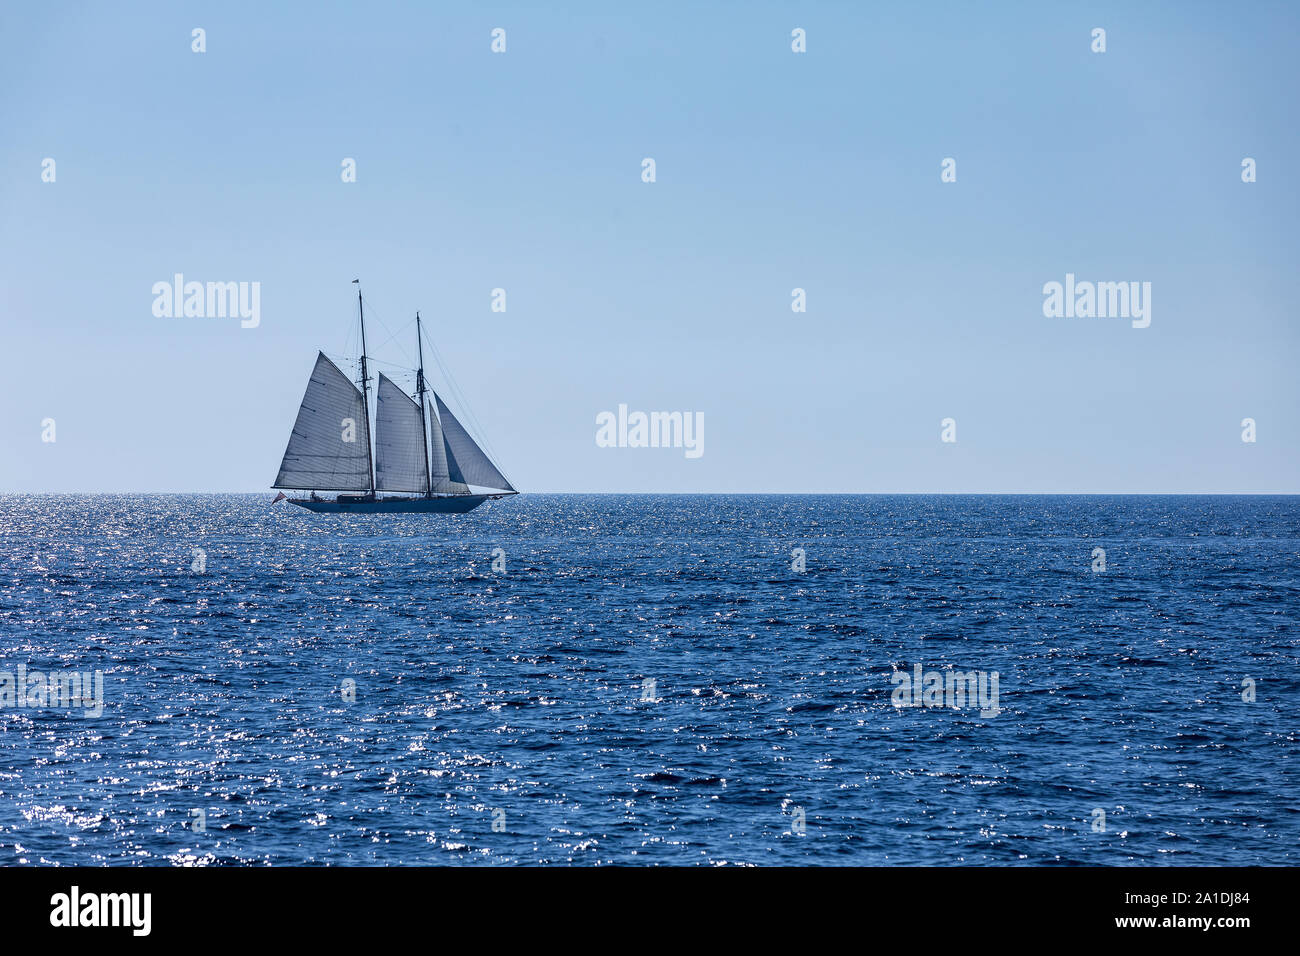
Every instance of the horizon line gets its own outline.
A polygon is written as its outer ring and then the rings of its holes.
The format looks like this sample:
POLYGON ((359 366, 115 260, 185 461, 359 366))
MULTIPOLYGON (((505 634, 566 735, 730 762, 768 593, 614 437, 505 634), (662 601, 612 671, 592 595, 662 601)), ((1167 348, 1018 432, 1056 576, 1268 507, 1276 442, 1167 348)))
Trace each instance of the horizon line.
MULTIPOLYGON (((977 496, 1033 496, 1037 497, 1068 496, 1108 497, 1151 496, 1177 497, 1236 496, 1298 497, 1300 491, 1177 491, 1169 492, 1147 491, 988 491, 814 491, 810 492, 764 491, 550 491, 515 492, 514 498, 526 495, 619 496, 678 496, 685 497, 768 496, 797 497, 940 496, 966 497, 977 496)), ((0 490, 0 497, 37 496, 145 495, 150 496, 253 496, 270 495, 271 491, 166 491, 150 490, 14 491, 0 490)))

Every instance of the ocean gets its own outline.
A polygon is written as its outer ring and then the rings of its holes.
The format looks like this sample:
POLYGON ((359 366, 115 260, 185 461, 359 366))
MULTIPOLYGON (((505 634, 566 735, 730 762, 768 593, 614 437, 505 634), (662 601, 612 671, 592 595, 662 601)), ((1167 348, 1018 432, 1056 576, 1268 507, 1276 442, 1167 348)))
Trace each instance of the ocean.
POLYGON ((787 496, 523 495, 462 516, 316 516, 262 495, 0 496, 0 864, 166 865, 277 864, 1295 865, 1300 859, 1297 650, 1300 646, 1300 496, 787 496), (71 674, 84 675, 84 695, 58 696, 71 674))

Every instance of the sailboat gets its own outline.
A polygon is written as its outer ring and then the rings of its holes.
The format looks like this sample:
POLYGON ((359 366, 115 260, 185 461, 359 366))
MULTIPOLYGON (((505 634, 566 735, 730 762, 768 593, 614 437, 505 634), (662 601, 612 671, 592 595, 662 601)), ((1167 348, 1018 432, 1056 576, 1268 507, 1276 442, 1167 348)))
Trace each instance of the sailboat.
POLYGON ((360 379, 355 383, 321 351, 317 358, 273 488, 282 490, 277 497, 316 513, 465 513, 486 502, 518 493, 452 413, 440 396, 426 385, 423 367, 423 339, 418 312, 415 318, 419 359, 414 397, 381 372, 377 377, 373 459, 363 300, 358 287, 358 302, 361 330, 360 379), (308 491, 307 497, 290 497, 283 490, 308 491), (333 498, 319 494, 323 491, 336 493, 333 498))

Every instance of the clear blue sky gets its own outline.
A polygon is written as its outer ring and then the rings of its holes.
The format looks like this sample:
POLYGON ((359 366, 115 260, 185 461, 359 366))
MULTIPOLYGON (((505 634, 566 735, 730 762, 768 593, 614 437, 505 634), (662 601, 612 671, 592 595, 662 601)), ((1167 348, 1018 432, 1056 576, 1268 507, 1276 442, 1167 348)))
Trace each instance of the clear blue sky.
POLYGON ((1300 365, 1297 170, 1300 153, 1300 5, 1283 3, 571 4, 560 14, 529 4, 41 4, 6 4, 0 14, 0 491, 261 491, 271 484, 317 349, 342 353, 355 326, 354 276, 373 304, 375 357, 403 363, 413 339, 384 342, 420 309, 506 472, 523 491, 1300 492, 1300 365), (1083 279, 1151 281, 1153 322, 1044 318, 1042 285, 1070 272, 1083 279), (706 452, 597 448, 595 416, 618 406, 704 413, 706 452), (261 282, 261 327, 228 319, 154 318, 151 286, 181 271, 188 279, 261 282), (808 313, 790 312, 791 288, 807 289, 808 313), (942 418, 957 419, 957 444, 940 443, 942 418), (489 52, 492 28, 507 29, 507 53, 489 52), (489 311, 492 288, 507 289, 508 312, 489 311), (1241 183, 1241 159, 1257 159, 1258 182, 1241 183), (807 30, 807 54, 790 52, 792 28, 807 30), (939 182, 944 157, 957 159, 958 182, 939 182), (1092 28, 1107 29, 1107 53, 1090 52, 1092 28), (343 158, 357 159, 357 183, 340 182, 343 158), (642 157, 657 160, 657 183, 641 182, 642 157), (1257 420, 1258 442, 1240 441, 1242 418, 1257 420), (207 53, 191 53, 192 28, 206 29, 207 53), (41 443, 42 419, 56 419, 57 442, 41 443), (44 157, 57 160, 57 182, 40 181, 44 157))

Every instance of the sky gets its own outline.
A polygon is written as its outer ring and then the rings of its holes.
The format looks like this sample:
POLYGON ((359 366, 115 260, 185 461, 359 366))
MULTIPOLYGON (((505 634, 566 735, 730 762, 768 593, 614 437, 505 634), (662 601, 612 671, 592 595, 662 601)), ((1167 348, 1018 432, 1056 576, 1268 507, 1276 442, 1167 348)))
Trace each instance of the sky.
POLYGON ((522 492, 1300 493, 1300 278, 1296 160, 1300 155, 1300 5, 1283 3, 661 3, 652 4, 280 3, 3 4, 0 25, 0 492, 254 492, 270 489, 318 349, 341 359, 356 342, 355 278, 362 280, 373 366, 410 385, 416 309, 502 469, 522 492), (1076 281, 1150 283, 1150 322, 1044 315, 1044 285, 1076 281), (703 450, 598 446, 597 415, 619 408, 702 415, 703 450), (260 320, 155 315, 155 282, 258 282, 260 320), (1243 159, 1255 159, 1256 182, 1242 182, 1243 159), (792 289, 804 289, 806 312, 792 311, 792 289), (505 312, 492 311, 493 289, 505 289, 505 312), (804 30, 807 52, 793 52, 793 30, 804 30), (941 181, 946 158, 955 160, 956 182, 941 181))

